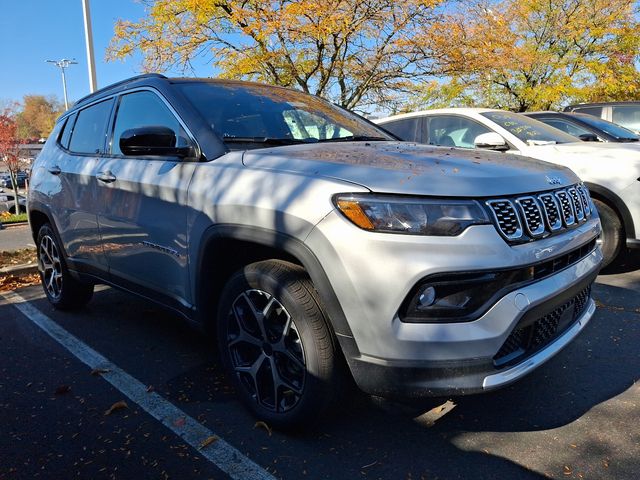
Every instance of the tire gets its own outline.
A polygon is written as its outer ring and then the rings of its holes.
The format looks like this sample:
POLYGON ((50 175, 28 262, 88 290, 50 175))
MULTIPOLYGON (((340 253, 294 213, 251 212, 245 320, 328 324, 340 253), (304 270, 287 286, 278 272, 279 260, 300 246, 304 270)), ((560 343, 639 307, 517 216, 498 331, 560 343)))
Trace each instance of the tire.
POLYGON ((288 430, 306 428, 317 422, 331 405, 343 374, 335 339, 311 282, 302 267, 284 261, 270 260, 250 264, 234 274, 223 289, 218 312, 217 335, 220 354, 225 368, 245 406, 258 418, 278 429, 288 430))
POLYGON ((94 285, 82 283, 71 276, 62 254, 57 237, 49 224, 44 224, 39 230, 37 243, 38 267, 43 288, 50 303, 56 308, 62 310, 74 310, 86 305, 90 300, 93 294, 94 285))
POLYGON ((600 217, 602 227, 601 246, 604 259, 602 268, 605 268, 616 260, 620 254, 624 237, 622 223, 616 212, 607 204, 597 199, 592 200, 597 209, 600 217))

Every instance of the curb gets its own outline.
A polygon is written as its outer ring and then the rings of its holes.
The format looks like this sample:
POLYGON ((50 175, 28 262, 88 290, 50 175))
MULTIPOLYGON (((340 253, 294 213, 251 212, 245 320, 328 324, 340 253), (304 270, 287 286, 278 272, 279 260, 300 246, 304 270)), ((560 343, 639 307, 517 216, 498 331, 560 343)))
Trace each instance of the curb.
POLYGON ((10 229, 14 227, 25 226, 23 225, 28 225, 28 223, 26 220, 25 222, 21 222, 5 223, 2 224, 3 229, 10 229))
POLYGON ((17 275, 33 273, 37 273, 38 269, 37 264, 26 264, 0 268, 0 275, 17 275))

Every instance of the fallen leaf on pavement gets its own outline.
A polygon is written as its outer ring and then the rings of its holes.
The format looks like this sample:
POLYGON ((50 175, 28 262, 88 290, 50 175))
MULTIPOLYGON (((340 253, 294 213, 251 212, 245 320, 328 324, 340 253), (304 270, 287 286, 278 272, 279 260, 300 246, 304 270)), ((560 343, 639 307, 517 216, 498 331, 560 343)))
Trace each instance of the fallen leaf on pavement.
POLYGON ((219 440, 220 439, 216 436, 215 435, 207 437, 204 441, 203 440, 199 446, 199 449, 202 449, 215 442, 219 440))
POLYGON ((115 403, 107 410, 104 413, 105 416, 109 415, 115 411, 122 409, 128 408, 127 402, 123 401, 119 401, 115 403))
POLYGON ((257 421, 254 425, 254 429, 259 427, 265 429, 270 437, 272 434, 272 430, 265 422, 261 421, 257 421))
POLYGON ((452 410, 456 407, 456 404, 450 400, 447 400, 445 403, 430 410, 415 418, 415 421, 425 426, 430 427, 434 426, 436 421, 443 417, 452 410))
POLYGON ((153 392, 154 390, 154 389, 153 385, 149 385, 146 389, 147 392, 153 392))

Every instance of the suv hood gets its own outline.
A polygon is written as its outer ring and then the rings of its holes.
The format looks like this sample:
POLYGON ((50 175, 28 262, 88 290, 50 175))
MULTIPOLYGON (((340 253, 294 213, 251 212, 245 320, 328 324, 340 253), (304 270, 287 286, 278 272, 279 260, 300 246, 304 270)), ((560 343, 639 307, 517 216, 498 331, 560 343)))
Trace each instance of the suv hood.
POLYGON ((579 178, 568 168, 525 157, 502 153, 441 147, 403 142, 342 142, 336 143, 305 144, 245 151, 242 162, 247 166, 329 178, 357 184, 378 193, 395 193, 419 195, 469 197, 498 196, 542 191, 578 182, 579 178))

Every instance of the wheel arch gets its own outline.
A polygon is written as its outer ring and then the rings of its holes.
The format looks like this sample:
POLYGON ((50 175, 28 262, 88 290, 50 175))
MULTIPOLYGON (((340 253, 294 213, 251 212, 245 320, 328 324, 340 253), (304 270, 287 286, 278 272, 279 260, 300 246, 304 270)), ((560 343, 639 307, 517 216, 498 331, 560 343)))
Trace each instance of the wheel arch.
POLYGON ((621 220, 624 231, 624 237, 634 239, 636 234, 632 217, 627 207, 621 198, 609 189, 600 185, 589 182, 585 182, 585 184, 588 188, 592 197, 605 203, 615 210, 621 220))
POLYGON ((217 307, 220 297, 220 292, 229 277, 242 266, 261 260, 276 259, 284 260, 303 266, 309 275, 328 315, 333 331, 339 336, 352 337, 352 333, 333 289, 319 261, 308 247, 301 241, 288 235, 257 227, 223 224, 210 227, 203 235, 198 254, 194 276, 195 300, 197 311, 197 320, 209 330, 214 330, 217 307))
POLYGON ((38 235, 39 230, 44 224, 49 223, 57 236, 58 233, 49 213, 43 208, 34 207, 36 208, 29 208, 28 213, 29 222, 31 233, 35 243, 37 243, 38 235))

